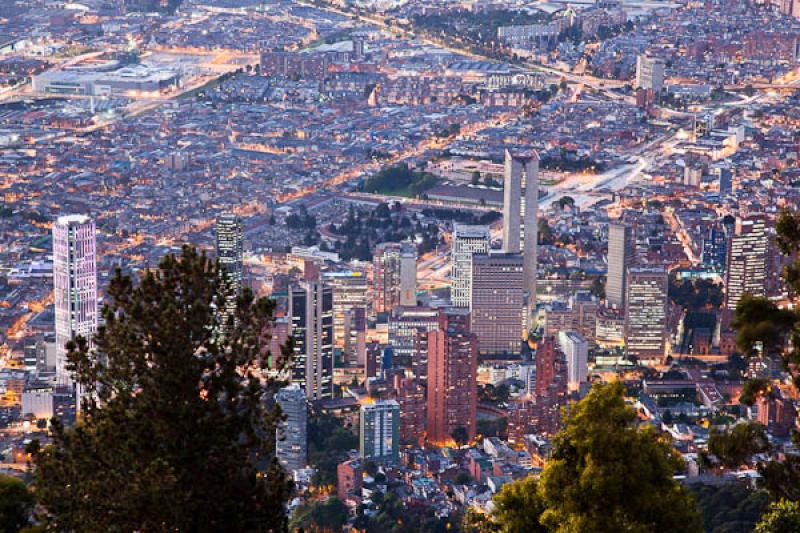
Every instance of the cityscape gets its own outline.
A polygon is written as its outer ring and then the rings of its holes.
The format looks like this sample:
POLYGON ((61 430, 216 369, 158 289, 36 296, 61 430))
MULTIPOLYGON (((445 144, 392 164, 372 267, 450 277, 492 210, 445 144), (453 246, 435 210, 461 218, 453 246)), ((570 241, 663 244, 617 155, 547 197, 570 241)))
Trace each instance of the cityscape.
MULTIPOLYGON (((514 532, 621 531, 800 532, 800 296, 800 0, 78 0, 7 0, 0 5, 0 477, 0 502, 12 481, 29 497, 16 520, 0 512, 3 531, 415 531, 514 532), (271 500, 239 491, 218 517, 195 511, 195 522, 143 513, 161 506, 214 508, 199 487, 187 500, 160 500, 184 479, 177 464, 107 474, 103 487, 126 487, 130 508, 92 500, 90 482, 66 476, 86 435, 100 435, 102 417, 121 425, 119 441, 131 438, 149 416, 156 429, 122 448, 190 449, 180 426, 215 433, 211 419, 183 426, 178 399, 185 390, 191 406, 240 401, 219 422, 235 444, 186 460, 192 473, 225 493, 211 466, 241 460, 271 500), (159 353, 186 348, 187 367, 158 378, 159 353), (263 411, 264 419, 243 429, 230 421, 263 411), (607 448, 625 437, 636 447, 610 455, 607 448), (149 387, 165 387, 144 410, 149 387), (95 509, 83 515, 69 498, 95 509), (583 469, 565 469, 574 456, 583 469)), ((114 470, 99 442, 83 445, 101 472, 114 470)))

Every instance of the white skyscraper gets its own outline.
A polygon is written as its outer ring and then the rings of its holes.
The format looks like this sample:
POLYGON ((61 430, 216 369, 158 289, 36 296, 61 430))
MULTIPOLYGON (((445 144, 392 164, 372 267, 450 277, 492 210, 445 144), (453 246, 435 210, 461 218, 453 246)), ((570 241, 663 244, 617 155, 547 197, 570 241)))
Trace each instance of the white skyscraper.
POLYGON ((660 362, 665 355, 667 335, 667 321, 668 273, 661 267, 630 267, 627 273, 626 289, 625 334, 625 347, 626 353, 646 362, 660 362))
POLYGON ((736 233, 730 239, 727 249, 726 272, 726 307, 734 311, 737 304, 744 294, 749 294, 755 296, 764 296, 767 272, 767 260, 769 245, 765 216, 757 215, 749 218, 737 220, 736 233))
POLYGON ((514 156, 506 149, 505 158, 503 224, 503 248, 506 253, 522 253, 525 284, 525 302, 526 306, 525 317, 527 328, 531 327, 536 300, 537 252, 538 226, 538 180, 539 158, 535 152, 527 156, 514 156))
POLYGON ((558 336, 559 344, 566 357, 568 373, 568 386, 570 390, 578 390, 581 384, 587 381, 588 367, 588 344, 585 338, 581 334, 576 331, 561 331, 558 336))
POLYGON ((289 316, 291 321, 290 334, 295 342, 292 363, 292 381, 298 384, 305 392, 309 401, 332 397, 334 332, 333 317, 333 289, 320 281, 309 281, 299 285, 290 285, 289 290, 289 316))
POLYGON ((276 400, 286 418, 280 423, 277 429, 276 455, 281 465, 289 472, 300 469, 305 467, 307 455, 307 401, 305 393, 297 383, 293 383, 277 391, 276 400))
POLYGON ((360 453, 361 457, 392 462, 397 460, 399 456, 399 436, 400 408, 398 402, 394 400, 380 400, 370 403, 366 403, 361 406, 360 417, 360 453))
POLYGON ((637 56, 636 73, 636 87, 647 90, 650 89, 656 94, 660 93, 663 87, 665 64, 663 60, 659 58, 653 58, 641 54, 637 56))
POLYGON ((606 283, 606 301, 609 306, 620 309, 624 309, 625 303, 627 269, 633 264, 635 251, 632 227, 624 224, 608 224, 608 250, 607 261, 608 267, 606 283))
POLYGON ((470 307, 471 303, 472 279, 472 258, 475 253, 487 254, 490 246, 490 235, 488 227, 470 225, 454 224, 452 250, 451 293, 451 302, 454 307, 470 307))
POLYGON ((69 215, 59 217, 53 226, 53 268, 55 311, 56 349, 56 372, 57 382, 62 385, 70 384, 71 379, 67 369, 67 342, 79 336, 91 341, 98 324, 96 250, 96 230, 94 221, 86 215, 69 215))

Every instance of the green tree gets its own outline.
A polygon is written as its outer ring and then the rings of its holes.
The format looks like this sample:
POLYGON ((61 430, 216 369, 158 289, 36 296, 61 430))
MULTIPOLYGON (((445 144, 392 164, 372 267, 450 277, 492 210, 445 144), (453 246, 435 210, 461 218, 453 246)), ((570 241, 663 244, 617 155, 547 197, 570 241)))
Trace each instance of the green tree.
POLYGON ((772 500, 777 501, 781 499, 787 499, 793 501, 800 501, 800 483, 796 480, 800 480, 800 456, 792 454, 787 456, 781 461, 774 460, 763 463, 758 466, 758 471, 761 476, 760 486, 768 492, 772 500))
POLYGON ((463 426, 458 426, 451 431, 451 436, 456 443, 460 446, 465 445, 469 441, 469 437, 467 429, 463 426))
POLYGON ((765 426, 756 422, 745 422, 734 426, 727 430, 711 429, 708 445, 709 451, 719 458, 722 463, 730 467, 736 467, 746 463, 753 454, 767 451, 770 447, 765 426))
POLYGON ((481 175, 479 171, 473 171, 471 175, 471 185, 475 186, 480 184, 481 175))
POLYGON ((3 474, 0 474, 0 532, 5 533, 14 533, 29 525, 31 515, 35 502, 34 496, 28 489, 24 482, 15 477, 3 474))
POLYGON ((269 341, 264 331, 271 320, 274 303, 265 299, 256 300, 247 288, 238 296, 236 308, 222 335, 217 310, 226 304, 220 265, 186 245, 180 256, 167 255, 156 269, 145 272, 136 282, 118 270, 107 288, 110 303, 103 308, 104 325, 98 330, 92 350, 84 338, 70 344, 69 361, 76 381, 84 391, 80 421, 69 429, 53 420, 53 443, 45 447, 32 443, 35 494, 46 510, 50 527, 62 531, 285 531, 287 521, 283 509, 292 486, 274 456, 275 426, 282 414, 274 402, 275 383, 262 381, 258 371, 269 341))
POLYGON ((705 531, 712 533, 751 533, 768 504, 768 495, 763 491, 750 489, 739 483, 728 483, 720 486, 714 485, 696 484, 689 486, 697 502, 697 506, 702 515, 705 531))
POLYGON ((301 530, 318 531, 330 531, 332 532, 341 531, 348 518, 348 510, 344 503, 333 495, 325 500, 311 500, 300 506, 294 511, 290 524, 290 529, 293 531, 301 530))
POLYGON ((776 503, 773 503, 757 525, 755 531, 757 533, 800 533, 800 502, 794 502, 786 500, 782 500, 776 503))
POLYGON ((542 474, 540 488, 546 507, 541 520, 550 530, 560 532, 606 532, 701 531, 700 519, 691 496, 673 477, 683 466, 680 456, 671 446, 667 438, 659 435, 650 427, 638 427, 636 411, 624 402, 624 386, 620 381, 604 385, 596 385, 584 399, 574 405, 566 418, 564 426, 554 439, 552 455, 542 474))
POLYGON ((496 508, 492 514, 492 520, 500 526, 499 531, 506 533, 543 533, 548 530, 539 522, 542 514, 545 510, 545 503, 540 494, 537 478, 530 476, 521 480, 503 485, 500 491, 493 499, 496 508))

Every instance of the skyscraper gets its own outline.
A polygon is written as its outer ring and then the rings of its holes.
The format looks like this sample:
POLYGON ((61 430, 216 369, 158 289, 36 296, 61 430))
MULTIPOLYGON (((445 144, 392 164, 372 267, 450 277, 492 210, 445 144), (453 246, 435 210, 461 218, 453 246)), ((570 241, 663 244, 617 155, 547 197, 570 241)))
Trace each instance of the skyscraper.
POLYGON ((491 253, 487 255, 473 255, 472 293, 471 302, 471 330, 479 340, 481 353, 518 353, 521 348, 521 342, 526 331, 524 288, 525 284, 523 258, 519 253, 491 253))
POLYGON ((634 356, 641 360, 648 360, 652 362, 658 362, 662 360, 665 354, 667 330, 666 317, 668 286, 668 274, 662 267, 633 267, 628 269, 625 321, 625 349, 627 354, 634 356))
POLYGON ((408 240, 401 243, 382 243, 377 246, 373 259, 373 312, 378 313, 390 311, 397 306, 416 306, 416 268, 417 252, 416 245, 408 240))
POLYGON ((394 462, 399 458, 399 448, 400 408, 398 403, 394 400, 380 400, 361 405, 360 416, 360 457, 369 458, 385 461, 394 462))
POLYGON ((368 306, 368 279, 364 272, 358 271, 323 272, 322 279, 333 288, 333 312, 335 345, 344 349, 345 357, 349 362, 363 364, 363 347, 365 342, 366 328, 366 310, 368 306))
POLYGON ((236 297, 242 288, 243 276, 243 229, 240 219, 235 215, 228 212, 219 216, 216 222, 216 252, 220 265, 224 270, 226 293, 226 306, 221 318, 224 324, 228 317, 235 313, 236 305, 236 297))
POLYGON ((299 384, 309 400, 315 400, 332 397, 333 351, 333 293, 332 288, 319 281, 310 281, 289 287, 289 315, 291 322, 291 335, 295 342, 292 364, 292 381, 299 384))
POLYGON ((767 271, 768 239, 765 216, 757 215, 744 219, 737 220, 735 234, 731 237, 728 245, 726 267, 726 305, 728 309, 734 310, 741 297, 746 293, 756 296, 765 296, 765 286, 767 271))
POLYGON ((659 94, 663 88, 665 64, 663 60, 659 58, 654 58, 641 54, 637 56, 636 71, 636 88, 647 89, 652 90, 655 95, 659 94))
POLYGON ((581 384, 587 382, 588 366, 588 344, 585 338, 581 334, 576 331, 561 331, 558 335, 559 344, 562 351, 566 356, 568 380, 567 378, 567 385, 570 390, 578 390, 581 384))
POLYGON ((560 408, 566 403, 567 393, 567 365, 564 354, 559 348, 553 337, 545 337, 537 344, 535 357, 536 367, 536 379, 534 391, 535 402, 527 414, 531 419, 530 421, 538 433, 553 434, 558 430, 560 419, 560 408))
POLYGON ((296 382, 280 389, 276 395, 276 400, 287 419, 279 423, 277 430, 276 455, 281 465, 289 472, 300 469, 305 467, 307 455, 307 402, 305 393, 296 382))
POLYGON ((488 254, 490 246, 490 237, 489 228, 485 226, 454 224, 452 250, 451 254, 452 264, 451 277, 452 281, 451 288, 451 302, 454 307, 470 307, 472 282, 472 258, 474 254, 488 254))
POLYGON ((476 426, 477 391, 476 386, 478 350, 477 337, 470 332, 469 311, 461 308, 451 308, 441 312, 439 328, 428 333, 428 388, 427 411, 427 438, 434 443, 450 442, 455 431, 463 430, 470 440, 475 436, 476 426))
MULTIPOLYGON (((416 337, 420 328, 426 332, 438 328, 438 310, 430 307, 397 307, 392 312, 389 318, 389 335, 388 339, 395 352, 395 356, 401 366, 408 366, 414 358, 416 337)), ((424 358, 427 362, 427 354, 424 358)))
POLYGON ((506 149, 505 158, 503 224, 503 251, 510 253, 522 253, 523 259, 524 288, 523 293, 526 308, 524 318, 526 331, 531 328, 536 301, 538 219, 538 181, 539 159, 536 153, 524 157, 514 156, 506 149))
POLYGON ((626 283, 626 271, 634 263, 635 245, 632 227, 627 225, 614 223, 608 225, 608 252, 607 261, 608 267, 606 285, 606 299, 608 306, 623 309, 625 305, 626 283))
POLYGON ((94 221, 86 215, 66 215, 58 218, 53 226, 53 266, 56 344, 56 378, 59 385, 71 384, 71 378, 67 369, 67 342, 80 335, 91 342, 98 325, 96 242, 96 230, 94 221))
POLYGON ((723 272, 725 268, 727 252, 728 237, 723 226, 713 225, 708 231, 707 235, 703 240, 701 259, 704 266, 716 272, 723 272))

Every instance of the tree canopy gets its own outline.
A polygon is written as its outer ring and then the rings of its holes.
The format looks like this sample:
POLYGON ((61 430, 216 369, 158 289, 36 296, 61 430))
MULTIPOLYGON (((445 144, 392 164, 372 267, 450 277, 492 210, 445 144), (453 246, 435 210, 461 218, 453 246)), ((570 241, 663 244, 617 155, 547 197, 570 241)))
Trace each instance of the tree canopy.
POLYGON ((620 381, 604 385, 596 385, 583 400, 574 405, 567 417, 563 428, 554 438, 552 454, 545 467, 540 480, 541 493, 547 507, 540 520, 550 530, 564 533, 574 531, 593 532, 701 531, 700 519, 691 496, 673 477, 683 467, 681 457, 671 446, 667 438, 660 435, 651 427, 641 427, 636 422, 636 411, 624 402, 624 386, 620 381))
POLYGON ((786 500, 782 500, 771 505, 768 511, 757 525, 755 531, 757 533, 796 533, 800 532, 800 502, 786 500))
POLYGON ((239 294, 235 311, 225 326, 219 322, 217 310, 226 304, 219 264, 186 246, 179 256, 167 255, 156 269, 146 272, 136 281, 117 270, 107 290, 110 303, 103 308, 104 325, 99 328, 92 350, 84 338, 70 344, 69 361, 76 380, 84 392, 79 422, 69 429, 54 421, 52 445, 31 445, 35 465, 33 486, 51 527, 63 531, 283 531, 286 527, 284 508, 292 487, 274 456, 276 422, 282 417, 273 397, 277 384, 261 379, 258 370, 269 342, 266 330, 275 304, 265 299, 256 300, 248 289, 239 294))
POLYGON ((765 426, 757 422, 747 422, 738 424, 727 430, 711 429, 708 445, 709 451, 719 458, 722 463, 730 467, 737 467, 747 462, 753 454, 767 451, 770 447, 765 426))
POLYGON ((29 524, 35 501, 33 495, 22 480, 5 474, 0 474, 0 533, 15 533, 25 527, 29 524))
POLYGON ((624 384, 615 382, 607 385, 596 385, 585 398, 573 406, 567 415, 564 426, 553 441, 553 451, 539 479, 531 477, 505 485, 494 499, 495 511, 488 517, 467 514, 466 530, 484 532, 595 532, 599 533, 669 531, 701 532, 701 522, 690 493, 674 480, 673 476, 682 468, 682 461, 667 439, 658 434, 650 427, 644 428, 636 424, 636 411, 624 403, 624 384))

